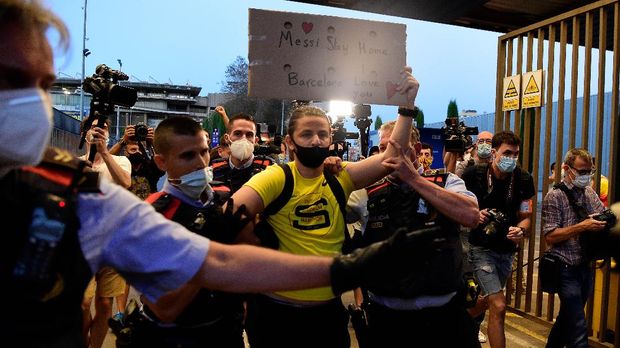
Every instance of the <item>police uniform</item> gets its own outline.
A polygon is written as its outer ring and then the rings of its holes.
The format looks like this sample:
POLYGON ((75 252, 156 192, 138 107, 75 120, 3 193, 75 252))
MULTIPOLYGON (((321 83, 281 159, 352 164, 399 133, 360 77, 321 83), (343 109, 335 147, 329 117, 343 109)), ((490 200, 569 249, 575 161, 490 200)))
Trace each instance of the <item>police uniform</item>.
POLYGON ((78 186, 84 179, 83 164, 66 151, 49 148, 43 162, 35 167, 24 167, 10 172, 0 179, 0 213, 5 224, 5 240, 0 246, 0 296, 6 299, 4 309, 7 314, 0 317, 4 340, 14 342, 17 346, 40 347, 83 347, 81 304, 83 293, 93 271, 106 264, 116 269, 150 300, 155 300, 164 294, 181 286, 191 279, 202 266, 209 247, 209 240, 187 232, 181 226, 172 224, 129 192, 119 186, 104 180, 98 185, 82 185, 84 191, 78 193, 78 186), (137 246, 136 239, 142 241, 137 246))
MULTIPOLYGON (((459 234, 459 225, 439 214, 413 189, 407 184, 394 181, 387 177, 366 188, 367 198, 368 221, 360 243, 365 245, 384 240, 403 227, 410 231, 435 228, 432 235, 423 236, 414 243, 420 243, 418 254, 413 264, 401 265, 411 270, 398 287, 375 287, 364 289, 366 300, 365 309, 368 323, 367 340, 370 347, 399 346, 406 344, 414 346, 440 346, 479 347, 473 321, 465 310, 464 302, 459 291, 463 289, 462 264, 462 250, 459 234)), ((451 191, 475 198, 471 192, 467 191, 462 180, 452 174, 424 174, 425 178, 451 191)))
POLYGON ((214 180, 222 182, 231 189, 231 194, 235 192, 240 188, 254 175, 264 170, 269 166, 275 163, 271 157, 260 155, 254 155, 240 168, 235 168, 232 163, 232 159, 227 159, 219 158, 213 161, 211 165, 213 169, 214 180))
MULTIPOLYGON (((139 309, 142 317, 140 323, 130 322, 131 336, 121 345, 128 347, 156 346, 161 347, 202 347, 207 346, 244 348, 242 333, 243 303, 239 295, 210 290, 202 288, 197 293, 179 316, 171 323, 163 323, 146 303, 139 309)), ((207 187, 208 202, 193 201, 172 185, 166 181, 163 190, 148 197, 146 201, 167 218, 184 226, 189 230, 197 234, 222 243, 231 243, 235 237, 230 225, 222 218, 222 205, 229 196, 229 189, 223 185, 211 184, 216 187, 207 187)))

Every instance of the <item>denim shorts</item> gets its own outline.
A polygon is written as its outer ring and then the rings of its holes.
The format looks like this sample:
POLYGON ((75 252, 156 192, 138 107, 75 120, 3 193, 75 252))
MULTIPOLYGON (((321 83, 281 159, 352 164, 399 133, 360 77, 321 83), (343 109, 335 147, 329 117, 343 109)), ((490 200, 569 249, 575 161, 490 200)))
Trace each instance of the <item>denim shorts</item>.
POLYGON ((505 288, 507 279, 511 272, 514 252, 502 253, 498 253, 487 248, 471 245, 469 252, 469 259, 483 294, 488 295, 498 293, 505 288))

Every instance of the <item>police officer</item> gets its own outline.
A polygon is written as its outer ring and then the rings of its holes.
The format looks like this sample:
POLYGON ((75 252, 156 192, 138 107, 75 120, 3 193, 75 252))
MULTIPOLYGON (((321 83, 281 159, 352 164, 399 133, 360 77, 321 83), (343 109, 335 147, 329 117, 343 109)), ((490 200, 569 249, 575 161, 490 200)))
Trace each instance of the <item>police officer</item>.
MULTIPOLYGON (((461 265, 462 255, 459 233, 459 224, 469 227, 476 227, 478 217, 477 201, 474 195, 466 189, 463 181, 453 174, 442 174, 424 175, 417 156, 421 148, 418 131, 412 127, 410 149, 402 149, 411 155, 402 161, 387 160, 382 163, 387 168, 397 170, 393 174, 366 188, 366 197, 359 197, 358 213, 368 219, 361 241, 363 245, 386 239, 400 229, 427 231, 415 242, 419 248, 415 260, 407 265, 408 273, 397 287, 370 286, 364 289, 367 302, 365 306, 368 324, 367 338, 369 347, 391 347, 402 346, 406 341, 421 347, 439 346, 444 347, 479 347, 473 321, 466 311, 462 294, 457 294, 463 285, 461 265), (367 213, 360 209, 367 209, 367 213)), ((391 122, 381 126, 380 149, 385 150, 395 123, 391 122)))
MULTIPOLYGON (((157 127, 154 144, 158 151, 154 158, 159 167, 165 170, 168 177, 162 190, 148 197, 147 201, 166 217, 184 226, 193 232, 217 241, 230 244, 236 237, 234 224, 238 224, 239 220, 224 219, 222 206, 229 196, 229 190, 226 186, 214 187, 208 184, 207 166, 209 158, 207 138, 199 123, 189 117, 172 117, 161 122, 157 127)), ((204 289, 194 286, 185 286, 171 294, 159 305, 145 299, 141 314, 141 323, 130 323, 131 337, 125 346, 138 347, 152 346, 165 347, 189 347, 208 346, 244 348, 242 333, 243 304, 238 295, 204 289)))
POLYGON ((227 127, 227 132, 224 137, 230 149, 230 156, 226 159, 223 158, 214 160, 212 164, 214 180, 223 182, 231 189, 232 193, 236 192, 244 184, 255 174, 262 171, 266 168, 274 163, 273 159, 264 155, 254 155, 254 151, 257 139, 256 132, 256 124, 253 118, 249 115, 241 113, 231 117, 227 127))
POLYGON ((93 272, 105 265, 115 268, 150 301, 157 302, 167 293, 187 284, 234 292, 257 292, 325 286, 331 284, 336 294, 372 281, 389 282, 397 277, 398 273, 387 274, 376 270, 407 258, 410 250, 398 242, 404 235, 348 256, 328 257, 295 256, 252 246, 228 246, 189 232, 180 225, 169 221, 129 192, 107 181, 102 181, 99 186, 84 183, 83 162, 75 160, 67 151, 51 149, 43 156, 53 125, 50 98, 47 92, 54 80, 51 45, 47 42, 46 31, 50 26, 58 30, 64 44, 68 35, 65 24, 36 1, 16 0, 0 0, 0 217, 4 223, 3 241, 0 245, 0 298, 7 299, 3 310, 11 315, 0 316, 3 339, 20 346, 37 347, 84 347, 81 331, 81 302, 85 287, 93 272))

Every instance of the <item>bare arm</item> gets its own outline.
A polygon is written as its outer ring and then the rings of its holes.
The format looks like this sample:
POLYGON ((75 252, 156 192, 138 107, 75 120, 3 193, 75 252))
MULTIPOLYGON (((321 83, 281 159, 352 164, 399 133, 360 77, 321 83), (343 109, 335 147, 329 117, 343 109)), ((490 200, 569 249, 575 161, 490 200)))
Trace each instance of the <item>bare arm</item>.
POLYGON ((231 246, 218 243, 212 241, 206 258, 201 268, 190 282, 213 289, 234 292, 270 292, 280 290, 293 290, 325 286, 330 285, 330 269, 333 259, 328 257, 312 256, 301 256, 283 253, 268 249, 246 245, 239 245, 231 246))
POLYGON ((131 185, 131 174, 120 166, 116 161, 113 156, 113 155, 108 152, 104 153, 101 153, 101 155, 115 183, 116 183, 125 188, 129 188, 131 185))
POLYGON ((563 227, 559 227, 545 235, 545 239, 546 243, 551 244, 555 244, 572 238, 577 236, 582 233, 590 231, 599 231, 604 229, 606 225, 605 222, 596 220, 590 217, 591 218, 586 219, 577 224, 571 226, 563 227))
MULTIPOLYGON (((415 168, 411 159, 403 156, 401 161, 397 158, 389 158, 382 162, 383 166, 399 171, 398 172, 400 179, 416 190, 425 200, 439 212, 448 218, 466 227, 474 228, 478 225, 479 215, 478 204, 474 199, 459 193, 449 191, 424 179, 415 168)), ((411 150, 410 156, 415 160, 415 151, 411 150)), ((401 151, 399 144, 393 143, 394 147, 401 151)))
POLYGON ((446 169, 446 172, 455 173, 456 173, 457 157, 455 153, 451 152, 446 152, 444 155, 444 165, 446 169))
MULTIPOLYGON (((264 206, 263 201, 259 194, 255 190, 248 186, 243 186, 233 194, 232 198, 234 202, 234 212, 242 205, 245 205, 246 211, 246 216, 255 217, 264 210, 264 206)), ((252 221, 246 225, 242 231, 240 232, 236 241, 237 243, 258 245, 261 243, 253 232, 255 224, 253 223, 254 219, 252 221)), ((222 209, 226 210, 226 204, 222 209)))
MULTIPOLYGON (((375 182, 388 174, 391 170, 380 165, 383 160, 391 157, 400 156, 400 151, 396 149, 390 144, 387 148, 386 151, 379 155, 373 156, 358 162, 350 163, 345 169, 349 174, 356 189, 361 189, 375 182)), ((415 100, 419 89, 419 83, 411 73, 411 68, 406 68, 403 72, 403 81, 399 87, 400 94, 406 94, 408 103, 404 108, 413 109, 415 100)), ((404 148, 408 146, 411 132, 412 118, 399 115, 394 129, 391 135, 390 139, 399 144, 404 148)))
POLYGON ((217 106, 215 109, 215 110, 221 117, 225 127, 228 127, 229 119, 229 118, 223 106, 217 106))

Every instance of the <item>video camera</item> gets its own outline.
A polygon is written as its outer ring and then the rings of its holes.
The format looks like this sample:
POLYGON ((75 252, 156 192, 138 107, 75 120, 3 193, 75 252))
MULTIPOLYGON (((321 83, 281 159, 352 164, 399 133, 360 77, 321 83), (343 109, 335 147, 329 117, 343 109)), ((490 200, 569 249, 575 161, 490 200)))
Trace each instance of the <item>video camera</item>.
MULTIPOLYGON (((118 85, 118 81, 124 81, 130 79, 127 75, 119 71, 110 68, 104 64, 101 64, 96 67, 95 72, 92 76, 85 78, 82 86, 84 91, 92 94, 92 99, 90 105, 90 112, 87 121, 84 125, 80 142, 79 148, 82 149, 86 138, 86 134, 90 129, 94 120, 98 120, 98 125, 103 125, 106 121, 108 115, 113 113, 116 105, 128 107, 132 107, 137 100, 137 92, 132 88, 118 85)), ((90 153, 88 160, 93 162, 96 154, 96 146, 91 144, 90 153)))
POLYGON ((448 117, 445 121, 446 126, 442 128, 443 133, 444 147, 446 152, 451 152, 460 153, 464 152, 468 145, 467 135, 478 135, 478 127, 466 127, 463 122, 459 122, 458 118, 448 117))

